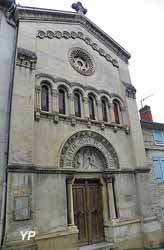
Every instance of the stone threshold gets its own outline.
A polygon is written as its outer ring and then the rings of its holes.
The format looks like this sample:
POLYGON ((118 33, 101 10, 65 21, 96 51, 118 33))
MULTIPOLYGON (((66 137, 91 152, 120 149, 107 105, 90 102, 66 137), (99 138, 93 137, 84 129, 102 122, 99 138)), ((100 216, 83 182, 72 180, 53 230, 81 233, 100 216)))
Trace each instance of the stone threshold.
POLYGON ((80 247, 80 250, 108 250, 113 249, 114 245, 112 244, 114 243, 102 242, 100 243, 89 245, 84 246, 80 247))

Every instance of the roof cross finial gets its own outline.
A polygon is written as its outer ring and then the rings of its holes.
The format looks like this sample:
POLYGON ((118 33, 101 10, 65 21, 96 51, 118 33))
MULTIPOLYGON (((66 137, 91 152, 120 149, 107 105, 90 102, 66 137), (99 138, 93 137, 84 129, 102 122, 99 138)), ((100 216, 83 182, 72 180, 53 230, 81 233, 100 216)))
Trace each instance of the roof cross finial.
POLYGON ((75 12, 78 12, 80 14, 84 14, 84 16, 87 12, 87 9, 84 8, 81 2, 76 2, 78 3, 73 3, 71 7, 77 11, 75 12))

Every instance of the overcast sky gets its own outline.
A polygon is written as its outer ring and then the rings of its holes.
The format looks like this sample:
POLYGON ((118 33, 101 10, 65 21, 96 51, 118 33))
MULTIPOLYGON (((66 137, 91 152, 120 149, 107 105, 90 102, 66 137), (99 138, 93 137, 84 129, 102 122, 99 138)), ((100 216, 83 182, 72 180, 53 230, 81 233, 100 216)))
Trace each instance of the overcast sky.
MULTIPOLYGON (((85 8, 88 9, 87 17, 91 20, 108 34, 129 52, 130 52, 132 56, 129 67, 133 84, 137 89, 137 98, 138 108, 141 108, 140 100, 152 94, 153 96, 144 101, 143 104, 151 106, 154 121, 164 123, 164 32, 163 28, 164 22, 164 0, 81 0, 85 8)), ((73 11, 70 6, 75 0, 17 0, 17 3, 24 6, 31 6, 55 9, 58 10, 62 10, 73 11)))

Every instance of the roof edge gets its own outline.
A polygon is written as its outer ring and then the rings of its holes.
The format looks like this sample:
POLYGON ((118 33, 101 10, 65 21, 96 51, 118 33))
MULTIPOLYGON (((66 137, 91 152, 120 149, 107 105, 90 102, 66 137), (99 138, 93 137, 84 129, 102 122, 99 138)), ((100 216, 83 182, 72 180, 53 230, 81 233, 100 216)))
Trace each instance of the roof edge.
POLYGON ((130 53, 127 51, 112 38, 107 34, 88 18, 85 16, 75 12, 57 10, 41 8, 34 7, 18 6, 17 4, 16 12, 17 20, 43 20, 43 16, 44 17, 44 21, 56 21, 74 23, 80 24, 84 27, 93 35, 99 40, 108 48, 114 52, 120 58, 127 63, 128 63, 128 61, 131 57, 130 53))
POLYGON ((141 126, 143 128, 152 129, 156 129, 159 130, 157 129, 164 130, 164 123, 152 122, 144 121, 140 120, 141 126))

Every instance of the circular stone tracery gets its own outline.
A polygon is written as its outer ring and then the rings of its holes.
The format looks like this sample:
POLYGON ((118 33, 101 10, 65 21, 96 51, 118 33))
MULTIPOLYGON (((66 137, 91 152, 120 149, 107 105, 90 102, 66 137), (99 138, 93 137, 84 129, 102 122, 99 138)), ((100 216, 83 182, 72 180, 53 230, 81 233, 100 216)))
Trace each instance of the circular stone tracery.
POLYGON ((93 60, 89 54, 88 52, 83 49, 79 48, 76 47, 76 48, 71 49, 69 53, 69 59, 70 63, 75 70, 83 75, 89 76, 90 75, 94 73, 95 68, 93 60))

